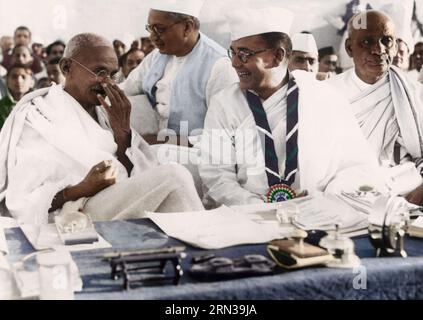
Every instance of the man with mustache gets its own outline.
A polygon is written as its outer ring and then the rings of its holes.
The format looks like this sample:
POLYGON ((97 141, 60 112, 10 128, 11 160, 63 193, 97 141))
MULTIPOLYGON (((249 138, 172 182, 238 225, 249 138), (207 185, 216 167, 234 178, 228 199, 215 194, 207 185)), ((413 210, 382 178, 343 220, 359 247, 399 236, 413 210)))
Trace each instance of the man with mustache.
MULTIPOLYGON (((128 78, 121 86, 126 94, 130 96, 145 94, 147 98, 143 107, 153 108, 157 112, 159 129, 179 138, 172 142, 179 143, 188 139, 180 140, 179 137, 200 134, 203 127, 204 119, 211 97, 227 85, 237 81, 236 76, 231 67, 225 51, 222 47, 204 34, 200 32, 200 22, 198 18, 203 1, 197 0, 182 1, 170 0, 162 3, 153 5, 149 13, 146 29, 150 32, 150 37, 157 49, 150 53, 136 69, 132 71, 128 78)), ((166 142, 155 135, 144 136, 148 142, 153 144, 166 142)), ((134 109, 142 107, 134 104, 134 109)), ((139 128, 139 124, 133 125, 139 128)))
POLYGON ((60 62, 60 67, 66 79, 64 86, 58 85, 36 91, 24 97, 11 113, 0 134, 0 202, 4 199, 8 212, 21 223, 43 224, 60 212, 65 203, 70 203, 96 220, 127 219, 143 217, 146 210, 167 212, 201 210, 203 207, 195 189, 192 177, 187 169, 179 165, 159 165, 149 146, 129 125, 131 106, 127 98, 114 82, 113 77, 118 69, 118 61, 112 45, 108 40, 94 34, 79 34, 72 38, 67 45, 64 57, 60 62))
POLYGON ((205 203, 210 206, 221 205, 238 205, 288 200, 307 191, 312 196, 326 191, 330 183, 343 172, 348 176, 347 172, 352 168, 376 165, 377 161, 362 135, 345 98, 339 95, 327 83, 316 80, 314 74, 303 70, 287 71, 292 49, 291 39, 288 35, 294 17, 291 12, 278 7, 259 9, 240 9, 228 15, 232 41, 228 53, 240 81, 228 87, 212 98, 205 122, 204 131, 201 141, 201 158, 199 169, 205 189, 205 203))
MULTIPOLYGON (((349 99, 353 112, 364 135, 382 165, 387 167, 391 167, 411 161, 415 163, 416 169, 420 175, 422 164, 422 155, 423 87, 417 82, 412 80, 398 68, 392 66, 393 59, 397 52, 396 30, 392 19, 380 11, 371 10, 354 15, 348 25, 348 37, 345 44, 346 52, 353 58, 355 67, 328 80, 337 90, 341 90, 349 99)), ((409 193, 406 197, 412 203, 421 204, 423 199, 423 184, 409 193)))

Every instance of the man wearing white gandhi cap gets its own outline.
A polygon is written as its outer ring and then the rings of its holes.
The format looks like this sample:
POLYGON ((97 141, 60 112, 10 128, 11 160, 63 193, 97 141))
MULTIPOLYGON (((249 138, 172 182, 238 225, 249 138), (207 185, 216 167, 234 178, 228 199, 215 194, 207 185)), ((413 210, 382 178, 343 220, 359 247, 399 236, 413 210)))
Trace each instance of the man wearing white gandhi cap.
MULTIPOLYGON (((199 14, 203 1, 197 0, 184 1, 180 0, 168 1, 151 1, 151 6, 146 27, 151 39, 157 48, 133 71, 122 85, 124 92, 130 96, 145 94, 144 103, 157 112, 159 130, 163 130, 169 134, 175 134, 179 137, 193 135, 197 135, 202 128, 210 97, 226 86, 236 81, 236 75, 231 68, 230 63, 223 48, 200 31, 199 14)), ((150 144, 163 143, 156 134, 144 137, 150 144)), ((135 105, 134 109, 143 107, 135 105)), ((178 144, 182 141, 188 141, 178 139, 178 144)), ((136 123, 134 127, 141 127, 136 123)))
POLYGON ((330 182, 342 171, 346 171, 356 166, 373 166, 377 161, 362 136, 349 108, 347 101, 326 84, 316 80, 313 74, 298 70, 289 73, 288 66, 292 45, 288 35, 293 18, 293 13, 279 7, 270 7, 261 9, 239 9, 227 16, 232 40, 228 53, 239 78, 239 82, 228 87, 212 98, 205 122, 204 131, 201 141, 201 159, 199 170, 204 185, 205 197, 203 201, 207 206, 248 204, 288 200, 303 193, 316 194, 325 191, 330 182))
POLYGON ((317 73, 318 69, 318 51, 316 43, 314 38, 312 34, 304 33, 299 33, 292 36, 292 52, 289 65, 289 71, 298 70, 304 70, 304 71, 317 73))

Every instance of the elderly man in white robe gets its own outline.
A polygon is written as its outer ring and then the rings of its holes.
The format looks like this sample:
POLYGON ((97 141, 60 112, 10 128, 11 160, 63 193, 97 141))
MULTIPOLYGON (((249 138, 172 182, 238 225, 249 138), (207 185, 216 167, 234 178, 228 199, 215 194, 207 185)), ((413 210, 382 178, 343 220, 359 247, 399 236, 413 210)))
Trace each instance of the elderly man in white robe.
MULTIPOLYGON (((180 145, 190 145, 188 136, 195 137, 201 133, 210 98, 226 86, 237 81, 236 75, 231 67, 225 51, 221 46, 200 31, 199 15, 203 0, 168 0, 161 3, 156 2, 151 7, 146 28, 150 33, 150 38, 157 48, 145 58, 141 64, 130 74, 128 78, 121 86, 128 96, 145 95, 138 105, 134 105, 135 112, 148 112, 153 109, 158 119, 158 127, 160 134, 142 134, 149 144, 158 144, 166 142, 169 135, 169 142, 180 145)), ((134 119, 134 125, 141 130, 151 124, 145 123, 137 123, 134 119)))
MULTIPOLYGON (((346 52, 353 58, 355 67, 328 80, 334 87, 348 97, 353 112, 364 135, 383 167, 391 167, 411 161, 415 163, 417 172, 421 174, 423 141, 422 136, 423 86, 416 81, 409 78, 399 69, 391 65, 397 49, 395 26, 391 18, 379 11, 371 10, 354 15, 347 26, 349 35, 345 43, 346 52), (359 22, 366 22, 365 29, 359 22)), ((412 186, 405 198, 415 204, 421 204, 423 199, 423 184, 416 188, 412 186)))
POLYGON ((204 185, 205 197, 204 202, 207 206, 248 204, 288 200, 307 193, 314 195, 327 191, 327 187, 340 174, 353 167, 371 167, 376 165, 377 161, 359 130, 346 100, 325 83, 315 79, 314 74, 302 71, 288 72, 288 63, 291 50, 291 41, 288 35, 294 14, 282 8, 272 7, 258 10, 241 9, 228 16, 232 42, 228 53, 239 78, 239 83, 232 85, 212 98, 200 144, 201 150, 200 174, 204 185))
POLYGON ((57 85, 36 91, 22 99, 8 119, 0 135, 0 201, 4 199, 8 212, 20 222, 38 225, 47 223, 55 214, 59 214, 64 204, 77 204, 76 209, 88 214, 95 220, 127 219, 144 217, 145 211, 160 211, 164 212, 200 210, 204 207, 195 191, 192 177, 184 167, 177 165, 158 165, 147 144, 129 125, 131 106, 126 97, 112 79, 118 68, 117 58, 112 45, 105 39, 94 34, 80 34, 70 39, 60 66, 67 80, 64 87, 57 85))

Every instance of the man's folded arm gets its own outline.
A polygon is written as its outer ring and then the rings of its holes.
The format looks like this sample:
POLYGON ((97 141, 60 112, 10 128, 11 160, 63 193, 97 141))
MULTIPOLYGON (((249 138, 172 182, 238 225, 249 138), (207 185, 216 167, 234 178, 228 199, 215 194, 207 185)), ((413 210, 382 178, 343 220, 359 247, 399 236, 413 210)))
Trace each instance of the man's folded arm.
POLYGON ((259 203, 264 203, 263 199, 258 195, 242 187, 237 180, 236 174, 234 166, 208 165, 200 165, 199 170, 201 178, 206 189, 206 195, 214 200, 217 204, 234 205, 241 205, 259 203))

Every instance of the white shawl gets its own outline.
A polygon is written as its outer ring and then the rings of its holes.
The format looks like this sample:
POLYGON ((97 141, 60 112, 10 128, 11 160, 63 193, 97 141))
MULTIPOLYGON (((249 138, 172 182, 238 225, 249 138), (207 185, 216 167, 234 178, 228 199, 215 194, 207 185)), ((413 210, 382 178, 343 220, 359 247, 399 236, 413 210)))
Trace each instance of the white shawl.
POLYGON ((359 86, 353 79, 357 77, 353 68, 329 80, 329 82, 338 90, 344 91, 350 101, 352 108, 364 135, 381 161, 386 160, 393 160, 393 150, 395 142, 399 143, 401 147, 401 159, 408 153, 413 159, 422 157, 422 109, 423 87, 416 82, 410 81, 399 69, 392 67, 389 71, 387 77, 372 85, 359 86))
MULTIPOLYGON (((102 160, 112 160, 119 169, 118 181, 126 178, 127 174, 122 164, 116 159, 115 154, 117 148, 105 113, 99 106, 97 110, 100 126, 93 120, 77 101, 64 91, 61 86, 55 86, 39 90, 25 97, 15 108, 6 122, 0 135, 0 200, 6 199, 6 205, 11 215, 24 223, 42 224, 47 222, 49 209, 54 195, 65 187, 79 183, 93 166, 102 160)), ((131 148, 127 149, 126 154, 134 165, 131 176, 135 175, 157 163, 146 142, 133 131, 131 148)))

